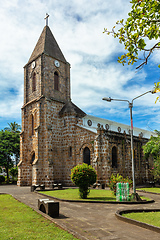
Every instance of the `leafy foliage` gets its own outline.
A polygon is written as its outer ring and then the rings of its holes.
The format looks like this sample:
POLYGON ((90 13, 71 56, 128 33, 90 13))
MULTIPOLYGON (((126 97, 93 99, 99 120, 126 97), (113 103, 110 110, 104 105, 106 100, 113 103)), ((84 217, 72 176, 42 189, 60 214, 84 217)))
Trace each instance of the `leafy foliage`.
POLYGON ((156 136, 158 137, 152 136, 151 136, 150 140, 143 146, 143 150, 145 158, 148 158, 151 154, 155 160, 159 155, 160 153, 160 135, 156 136))
POLYGON ((17 167, 12 167, 9 172, 10 172, 11 177, 12 175, 13 181, 13 182, 17 180, 18 174, 18 167, 16 166, 17 167))
POLYGON ((21 127, 20 125, 15 122, 11 123, 13 122, 7 124, 10 126, 4 129, 5 130, 10 131, 16 133, 20 133, 21 127))
MULTIPOLYGON (((160 42, 159 38, 160 34, 160 0, 131 0, 130 2, 132 5, 131 10, 128 14, 128 17, 126 21, 122 20, 116 22, 116 24, 112 29, 112 31, 108 31, 107 27, 104 29, 104 33, 111 34, 114 38, 118 38, 120 43, 124 45, 126 52, 118 58, 118 62, 123 65, 127 63, 132 65, 139 60, 141 63, 137 67, 137 69, 142 67, 148 63, 149 58, 153 53, 156 50, 160 49, 160 42), (117 26, 119 27, 117 31, 115 27, 117 26), (151 39, 153 41, 147 41, 151 39)), ((159 81, 155 86, 155 92, 159 90, 159 81)), ((160 98, 157 97, 156 101, 160 98)), ((160 64, 157 66, 160 67, 160 64)))
POLYGON ((9 132, 11 131, 5 131, 1 130, 0 133, 0 166, 5 167, 7 174, 7 179, 9 179, 9 170, 13 165, 12 157, 10 156, 17 155, 15 156, 19 157, 20 139, 19 133, 9 132))
POLYGON ((129 185, 130 189, 133 185, 132 184, 132 180, 127 177, 128 178, 123 178, 123 176, 119 174, 115 175, 116 174, 112 174, 109 182, 109 187, 112 192, 113 190, 113 194, 116 195, 116 185, 118 182, 122 182, 127 183, 128 181, 129 185))
POLYGON ((116 33, 115 29, 115 25, 112 29, 112 31, 108 31, 105 27, 104 31, 108 34, 113 34, 114 38, 119 38, 119 42, 124 44, 127 53, 121 56, 118 61, 124 65, 124 63, 128 62, 128 64, 134 64, 139 58, 140 52, 143 52, 142 64, 138 68, 142 66, 147 63, 148 59, 153 52, 155 50, 160 48, 160 43, 159 39, 160 33, 160 4, 159 0, 131 0, 132 8, 128 14, 129 16, 126 21, 122 20, 116 22, 116 25, 121 26, 116 33), (150 43, 147 42, 148 38, 150 40, 156 40, 151 47, 147 47, 150 43))
POLYGON ((93 167, 87 164, 83 163, 82 165, 78 165, 72 169, 71 170, 71 179, 74 184, 79 187, 79 193, 81 198, 83 199, 87 198, 87 196, 89 193, 90 192, 89 187, 95 183, 97 177, 96 172, 93 168, 93 167))
POLYGON ((151 170, 152 175, 153 173, 154 179, 155 181, 160 182, 160 157, 156 157, 158 158, 154 160, 154 165, 152 169, 151 170))
POLYGON ((160 179, 160 132, 156 130, 154 131, 159 135, 155 137, 156 136, 151 136, 150 140, 143 146, 143 150, 145 158, 148 159, 150 155, 151 156, 152 156, 154 160, 154 164, 151 170, 152 175, 153 173, 154 179, 154 180, 159 181, 160 179))
POLYGON ((4 182, 5 181, 5 177, 2 175, 0 175, 0 184, 4 182))

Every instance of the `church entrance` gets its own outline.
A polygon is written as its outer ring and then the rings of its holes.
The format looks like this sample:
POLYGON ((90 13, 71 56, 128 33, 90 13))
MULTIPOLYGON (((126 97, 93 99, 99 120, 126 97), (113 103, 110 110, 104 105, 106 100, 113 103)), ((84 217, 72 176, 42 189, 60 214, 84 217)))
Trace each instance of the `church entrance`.
POLYGON ((89 165, 90 165, 90 149, 87 147, 85 147, 83 151, 83 162, 89 165))

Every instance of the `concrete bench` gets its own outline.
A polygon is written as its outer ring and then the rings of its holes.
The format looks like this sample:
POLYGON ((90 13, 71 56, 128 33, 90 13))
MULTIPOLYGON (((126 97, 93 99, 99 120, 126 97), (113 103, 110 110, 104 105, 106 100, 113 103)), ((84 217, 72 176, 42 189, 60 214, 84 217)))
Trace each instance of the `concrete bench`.
POLYGON ((58 185, 58 189, 62 189, 62 184, 60 182, 58 185))
POLYGON ((101 186, 101 184, 99 183, 94 183, 92 187, 94 188, 98 187, 99 189, 101 186))
POLYGON ((43 184, 39 185, 32 185, 31 188, 31 192, 35 192, 33 191, 36 190, 38 188, 40 188, 40 190, 44 190, 45 189, 45 185, 43 184))
POLYGON ((151 187, 155 187, 155 182, 153 181, 147 181, 147 185, 149 185, 151 187))
POLYGON ((54 184, 52 185, 53 189, 59 186, 56 184, 54 184))
POLYGON ((37 187, 38 189, 39 185, 32 185, 31 188, 31 192, 35 192, 33 191, 36 190, 37 187))
POLYGON ((40 186, 39 184, 40 190, 45 190, 45 186, 46 185, 42 184, 40 186))
POLYGON ((54 218, 55 217, 59 217, 59 202, 56 202, 52 200, 46 199, 38 199, 38 209, 44 213, 48 214, 49 216, 54 218))
POLYGON ((53 189, 55 188, 62 189, 62 184, 60 183, 56 183, 52 185, 53 189))

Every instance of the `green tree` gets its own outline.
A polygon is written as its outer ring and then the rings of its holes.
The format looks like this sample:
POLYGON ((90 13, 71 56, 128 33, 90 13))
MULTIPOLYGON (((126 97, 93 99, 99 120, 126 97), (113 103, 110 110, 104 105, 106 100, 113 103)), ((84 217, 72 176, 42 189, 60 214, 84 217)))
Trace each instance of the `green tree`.
POLYGON ((19 133, 17 133, 11 132, 6 130, 6 131, 1 130, 0 133, 0 166, 5 167, 7 174, 7 181, 9 181, 9 170, 12 166, 13 168, 13 161, 12 156, 15 155, 18 157, 19 156, 20 140, 19 133))
POLYGON ((0 184, 4 182, 5 182, 5 177, 2 175, 0 175, 0 184))
POLYGON ((155 137, 156 136, 151 136, 150 140, 143 146, 143 150, 145 158, 147 159, 151 156, 153 157, 154 161, 154 163, 152 167, 151 172, 153 174, 154 178, 154 180, 159 181, 160 179, 160 132, 156 130, 155 132, 159 135, 155 137))
POLYGON ((12 167, 9 172, 11 175, 13 179, 13 183, 15 181, 17 181, 18 173, 18 167, 16 166, 17 167, 12 167))
POLYGON ((154 164, 151 170, 151 172, 154 177, 154 179, 155 181, 160 183, 160 157, 159 156, 154 160, 154 164))
MULTIPOLYGON (((20 125, 15 122, 8 123, 9 127, 4 128, 4 130, 6 130, 10 132, 17 133, 17 134, 20 133, 21 127, 20 125)), ((19 149, 17 149, 18 151, 17 152, 15 151, 14 155, 15 155, 16 162, 16 166, 18 164, 19 158, 19 149)))
POLYGON ((20 125, 15 122, 11 123, 13 122, 7 124, 10 126, 4 129, 5 130, 10 131, 16 133, 20 133, 21 127, 20 125))
POLYGON ((82 165, 78 165, 72 169, 71 170, 71 179, 74 184, 79 187, 79 193, 81 198, 83 199, 87 198, 87 196, 89 193, 90 192, 89 187, 95 183, 97 177, 95 169, 93 169, 93 167, 87 164, 83 163, 82 165))
MULTIPOLYGON (((128 63, 128 65, 133 64, 138 61, 142 62, 135 69, 141 68, 148 63, 149 58, 153 53, 156 50, 160 49, 160 38, 159 40, 160 34, 160 0, 131 0, 130 2, 132 5, 131 10, 128 14, 129 17, 125 21, 124 19, 117 21, 115 25, 110 32, 106 27, 103 32, 108 34, 108 35, 112 34, 114 38, 118 38, 120 43, 124 45, 126 52, 118 58, 118 62, 123 64, 128 63), (116 31, 116 26, 118 28, 116 31), (152 40, 154 41, 147 41, 152 40)), ((159 89, 159 82, 155 86, 155 91, 159 89)), ((157 66, 160 67, 160 64, 157 66)))
POLYGON ((143 146, 143 150, 145 158, 148 158, 151 154, 153 158, 156 159, 157 159, 157 158, 160 154, 160 135, 156 136, 155 138, 155 136, 151 136, 150 140, 143 146))

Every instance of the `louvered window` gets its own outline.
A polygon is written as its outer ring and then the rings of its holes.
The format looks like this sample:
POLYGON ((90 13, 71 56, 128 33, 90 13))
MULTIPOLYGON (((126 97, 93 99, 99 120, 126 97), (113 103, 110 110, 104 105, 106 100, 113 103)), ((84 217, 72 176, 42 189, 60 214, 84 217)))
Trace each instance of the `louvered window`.
POLYGON ((32 82, 32 92, 36 91, 36 73, 33 73, 32 82))
POLYGON ((54 89, 58 91, 59 91, 59 76, 57 72, 55 72, 54 75, 54 89))

